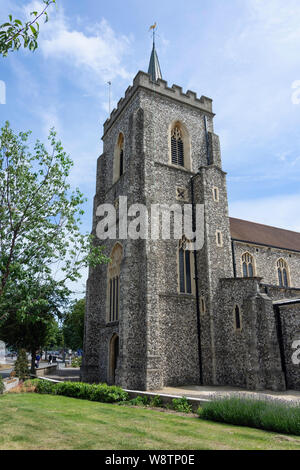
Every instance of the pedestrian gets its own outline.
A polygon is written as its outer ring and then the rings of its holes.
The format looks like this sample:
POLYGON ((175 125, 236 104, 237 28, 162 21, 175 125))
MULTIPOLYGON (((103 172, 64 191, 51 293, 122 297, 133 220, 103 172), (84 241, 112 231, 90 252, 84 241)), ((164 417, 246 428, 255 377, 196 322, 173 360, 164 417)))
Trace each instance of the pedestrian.
POLYGON ((39 368, 40 357, 39 353, 37 356, 36 354, 36 368, 39 368))
POLYGON ((49 354, 48 361, 49 364, 52 364, 52 354, 49 354))

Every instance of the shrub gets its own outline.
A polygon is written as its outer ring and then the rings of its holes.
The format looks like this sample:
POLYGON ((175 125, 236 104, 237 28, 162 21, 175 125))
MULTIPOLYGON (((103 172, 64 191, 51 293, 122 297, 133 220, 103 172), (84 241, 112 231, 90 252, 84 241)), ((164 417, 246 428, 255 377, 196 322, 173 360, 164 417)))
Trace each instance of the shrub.
POLYGON ((37 380, 36 387, 36 393, 43 394, 54 394, 54 386, 56 385, 55 383, 44 380, 35 379, 37 380))
POLYGON ((31 379, 24 381, 22 385, 21 383, 20 389, 20 392, 23 393, 29 393, 36 392, 37 384, 41 382, 37 379, 31 379))
POLYGON ((0 395, 4 393, 4 390, 5 388, 2 376, 0 374, 0 395))
POLYGON ((71 366, 75 368, 81 367, 82 363, 82 357, 75 357, 77 358, 73 358, 71 362, 71 366))
POLYGON ((149 405, 149 398, 146 396, 138 396, 135 398, 130 400, 129 403, 131 405, 136 406, 140 406, 144 407, 149 405))
POLYGON ((74 398, 87 399, 89 400, 91 395, 91 388, 92 386, 88 384, 79 382, 62 382, 54 384, 54 392, 56 395, 60 395, 74 398))
POLYGON ((188 402, 187 398, 185 397, 181 397, 183 398, 173 399, 172 402, 172 408, 176 411, 182 412, 185 413, 191 413, 192 411, 192 407, 188 402))
POLYGON ((115 386, 109 386, 105 384, 90 384, 79 382, 65 382, 55 383, 42 380, 39 380, 36 387, 36 393, 46 394, 59 395, 75 398, 107 403, 122 402, 128 400, 128 394, 119 387, 115 386))
POLYGON ((128 400, 128 394, 122 388, 115 386, 109 386, 106 384, 100 384, 98 385, 92 385, 91 392, 91 400, 96 401, 108 403, 120 402, 128 400))
POLYGON ((155 395, 157 396, 154 396, 150 398, 150 403, 148 404, 152 407, 163 407, 163 403, 161 397, 159 395, 155 395))
POLYGON ((280 433, 289 434, 300 435, 300 406, 276 400, 261 400, 253 398, 236 397, 216 399, 203 405, 198 411, 199 417, 202 419, 226 423, 235 425, 252 427, 280 433))
POLYGON ((18 356, 16 362, 15 361, 14 371, 16 375, 20 380, 24 380, 30 376, 29 372, 27 356, 26 352, 23 348, 18 351, 18 356))

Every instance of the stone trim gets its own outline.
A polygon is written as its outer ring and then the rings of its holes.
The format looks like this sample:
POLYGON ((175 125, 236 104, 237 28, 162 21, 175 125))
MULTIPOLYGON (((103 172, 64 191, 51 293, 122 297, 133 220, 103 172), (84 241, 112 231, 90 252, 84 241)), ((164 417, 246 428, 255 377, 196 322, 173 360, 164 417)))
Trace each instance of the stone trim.
POLYGON ((223 235, 222 231, 218 230, 216 230, 216 243, 217 247, 222 248, 224 246, 223 235), (220 237, 220 243, 219 240, 219 235, 220 237))
POLYGON ((193 168, 192 158, 191 141, 190 135, 186 126, 181 120, 175 120, 170 123, 168 131, 168 143, 169 157, 168 161, 170 166, 174 166, 176 168, 183 168, 189 171, 193 168), (183 145, 183 159, 184 165, 177 165, 172 162, 172 151, 171 142, 172 132, 176 127, 180 128, 183 145))
MULTIPOLYGON (((244 255, 248 254, 252 259, 253 276, 251 277, 256 277, 257 270, 256 267, 256 260, 254 256, 250 253, 247 251, 245 251, 240 258, 241 270, 242 275, 243 273, 243 262, 244 264, 243 257, 244 255)), ((248 268, 248 263, 247 265, 247 270, 248 268)))
POLYGON ((181 166, 174 165, 169 163, 170 164, 163 163, 158 161, 154 161, 154 164, 160 166, 166 167, 171 169, 172 170, 177 170, 181 171, 185 173, 187 173, 193 176, 197 175, 198 174, 181 166))

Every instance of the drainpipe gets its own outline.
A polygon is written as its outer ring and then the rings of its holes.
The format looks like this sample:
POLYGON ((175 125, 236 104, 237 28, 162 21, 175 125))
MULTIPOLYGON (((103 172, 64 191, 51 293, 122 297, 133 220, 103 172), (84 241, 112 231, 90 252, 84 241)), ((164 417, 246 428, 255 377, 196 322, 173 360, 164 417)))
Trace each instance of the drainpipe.
MULTIPOLYGON (((200 307, 199 292, 198 279, 197 252, 196 250, 193 251, 194 257, 195 274, 196 294, 196 299, 197 321, 197 325, 198 347, 199 369, 200 385, 203 385, 203 378, 202 359, 201 336, 201 326, 200 307)), ((191 181, 191 187, 192 203, 193 225, 193 230, 195 233, 196 225, 196 221, 195 219, 196 215, 194 197, 194 181, 192 176, 191 181)))

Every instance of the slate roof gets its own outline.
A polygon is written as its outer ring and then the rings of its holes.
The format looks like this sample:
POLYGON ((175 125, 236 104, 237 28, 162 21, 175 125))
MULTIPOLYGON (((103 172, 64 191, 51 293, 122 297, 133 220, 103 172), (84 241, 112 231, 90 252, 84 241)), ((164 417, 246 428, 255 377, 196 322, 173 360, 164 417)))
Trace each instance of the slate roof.
POLYGON ((234 218, 230 218, 231 239, 247 242, 255 243, 266 246, 270 246, 295 251, 300 251, 300 233, 292 231, 256 223, 234 218))

